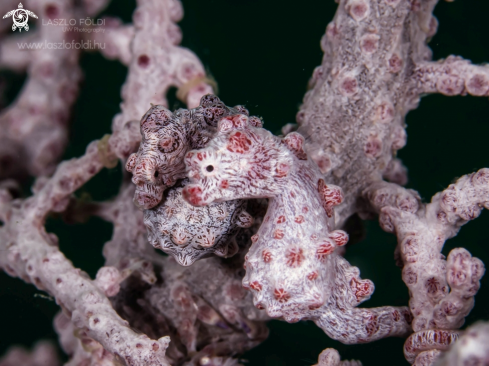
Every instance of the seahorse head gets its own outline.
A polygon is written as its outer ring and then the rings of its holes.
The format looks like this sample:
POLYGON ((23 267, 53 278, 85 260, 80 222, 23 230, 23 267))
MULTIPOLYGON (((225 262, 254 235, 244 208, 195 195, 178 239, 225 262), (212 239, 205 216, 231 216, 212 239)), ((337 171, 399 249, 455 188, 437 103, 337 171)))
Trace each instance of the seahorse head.
POLYGON ((193 150, 187 153, 185 160, 191 184, 186 187, 183 192, 185 199, 190 203, 196 206, 202 206, 214 202, 219 202, 233 199, 244 198, 270 197, 276 195, 283 183, 288 177, 292 164, 292 153, 283 146, 281 139, 262 128, 260 119, 256 117, 248 117, 242 113, 222 118, 218 124, 218 132, 205 148, 200 150, 193 150))

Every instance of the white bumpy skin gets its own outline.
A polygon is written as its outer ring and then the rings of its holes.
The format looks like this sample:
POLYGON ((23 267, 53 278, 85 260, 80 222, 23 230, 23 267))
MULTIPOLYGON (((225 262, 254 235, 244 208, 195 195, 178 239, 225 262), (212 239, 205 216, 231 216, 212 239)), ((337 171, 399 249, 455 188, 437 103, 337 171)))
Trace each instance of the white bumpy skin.
POLYGON ((144 211, 144 223, 148 231, 148 241, 155 247, 173 256, 177 263, 183 266, 190 266, 197 260, 214 255, 222 257, 232 257, 240 248, 233 238, 240 228, 249 228, 253 223, 253 218, 245 211, 246 201, 242 200, 235 200, 214 204, 204 207, 195 207, 186 202, 182 196, 183 187, 189 182, 185 180, 170 189, 163 202, 153 209, 144 211))
POLYGON ((347 234, 340 230, 334 230, 334 216, 333 207, 342 201, 341 188, 325 184, 316 165, 308 159, 303 147, 304 138, 296 133, 291 133, 282 139, 261 128, 254 127, 247 115, 236 115, 222 118, 218 125, 218 132, 204 149, 189 152, 185 158, 191 183, 183 189, 183 195, 189 203, 198 206, 235 199, 254 198, 270 198, 267 213, 259 230, 252 238, 253 243, 245 259, 246 275, 243 280, 243 286, 253 292, 255 306, 266 310, 270 317, 282 317, 289 322, 295 322, 301 319, 312 319, 331 337, 346 343, 368 342, 387 336, 405 335, 410 331, 409 312, 406 308, 383 307, 372 309, 353 309, 359 304, 369 298, 374 288, 372 281, 360 279, 358 268, 352 266, 334 251, 336 247, 344 245, 348 240, 347 234))

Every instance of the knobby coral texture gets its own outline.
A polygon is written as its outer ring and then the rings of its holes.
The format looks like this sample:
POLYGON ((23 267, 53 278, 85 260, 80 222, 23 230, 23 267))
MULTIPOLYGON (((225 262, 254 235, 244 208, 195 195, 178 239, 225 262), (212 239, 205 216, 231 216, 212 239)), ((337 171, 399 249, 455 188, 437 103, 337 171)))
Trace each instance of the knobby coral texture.
MULTIPOLYGON (((441 254, 446 241, 456 236, 462 225, 478 217, 489 204, 489 167, 467 172, 425 203, 417 191, 406 188, 407 170, 396 154, 406 143, 405 117, 425 94, 489 96, 489 69, 453 55, 435 62, 427 42, 435 35, 438 23, 432 13, 436 0, 341 0, 321 42, 323 61, 314 71, 296 118, 297 125, 287 124, 278 136, 263 128, 263 118, 251 115, 243 105, 228 106, 215 95, 217 86, 195 54, 179 45, 182 35, 176 23, 184 16, 179 0, 138 0, 131 25, 107 16, 99 25, 92 23, 84 32, 53 26, 54 20, 97 17, 108 4, 106 0, 28 0, 24 5, 39 15, 39 23, 27 33, 12 37, 1 27, 0 66, 28 74, 18 98, 0 114, 0 268, 7 274, 32 284, 60 307, 52 323, 69 366, 141 366, 190 365, 226 366, 241 365, 243 354, 264 342, 269 334, 266 322, 276 319, 289 323, 310 320, 338 346, 368 343, 392 336, 403 339, 405 360, 412 365, 481 365, 489 362, 487 322, 460 330, 473 307, 485 264, 462 247, 441 254), (128 67, 119 113, 113 117, 112 132, 89 144, 81 157, 59 162, 67 142, 69 120, 82 78, 80 49, 18 51, 18 42, 57 42, 88 41, 106 45, 99 50, 106 59, 115 60, 128 67), (375 288, 346 257, 357 239, 360 219, 378 219, 381 228, 398 239, 394 255, 409 294, 409 303, 367 307, 375 288), (45 228, 53 216, 74 224, 95 217, 113 224, 112 237, 103 246, 104 263, 93 278, 65 256, 58 236, 45 228), (80 192, 103 168, 113 169, 120 163, 125 167, 116 197, 106 201, 87 200, 80 192), (174 110, 165 96, 175 87, 177 98, 188 107, 174 110), (33 176, 32 195, 20 192, 33 176)), ((55 366, 62 363, 52 342, 38 342, 31 351, 12 346, 0 361, 0 366, 55 366)), ((317 357, 317 366, 358 366, 361 361, 341 359, 338 351, 327 346, 317 357)), ((7 12, 17 5, 10 0, 0 5, 7 12)))

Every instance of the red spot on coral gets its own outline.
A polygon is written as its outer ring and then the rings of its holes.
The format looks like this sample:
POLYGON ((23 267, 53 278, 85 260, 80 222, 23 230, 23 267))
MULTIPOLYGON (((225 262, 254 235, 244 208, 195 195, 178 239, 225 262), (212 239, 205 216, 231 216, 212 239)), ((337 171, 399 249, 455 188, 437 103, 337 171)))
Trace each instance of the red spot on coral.
POLYGON ((251 140, 243 133, 238 131, 233 134, 229 139, 228 143, 227 148, 229 151, 237 153, 242 154, 249 151, 252 144, 251 140))
POLYGON ((340 93, 346 96, 351 96, 358 92, 358 84, 357 79, 353 77, 348 76, 343 78, 340 82, 339 87, 340 93))
POLYGON ((323 242, 316 251, 316 258, 323 262, 327 259, 325 258, 332 253, 333 253, 335 246, 330 242, 323 242))
POLYGON ((46 6, 45 11, 46 16, 50 19, 56 19, 59 13, 59 10, 57 6, 53 4, 50 4, 46 6))
POLYGON ((308 207, 305 207, 305 205, 302 209, 302 213, 307 214, 308 210, 309 211, 308 207))
POLYGON ((262 285, 257 281, 255 281, 250 283, 250 288, 257 291, 261 291, 262 289, 262 285))
POLYGON ((446 75, 439 77, 436 83, 436 87, 439 92, 443 94, 448 96, 452 96, 461 94, 464 90, 464 83, 463 79, 459 78, 458 76, 450 75, 446 75))
POLYGON ((296 216, 294 220, 295 222, 300 224, 304 222, 304 217, 301 215, 297 215, 299 216, 296 216))
POLYGON ((387 123, 391 122, 394 117, 394 109, 393 105, 389 102, 382 102, 377 106, 376 111, 376 120, 377 120, 382 123, 387 123))
POLYGON ((405 320, 408 324, 411 324, 413 320, 413 317, 410 311, 408 310, 406 310, 402 312, 402 314, 405 320))
POLYGON ((409 285, 412 285, 417 283, 417 274, 409 267, 404 267, 402 277, 405 283, 409 285))
POLYGON ((285 216, 281 215, 282 216, 279 216, 277 220, 277 224, 280 224, 285 222, 286 221, 285 216))
POLYGON ((363 0, 354 0, 350 2, 350 15, 357 21, 363 20, 366 16, 368 11, 368 4, 363 0))
POLYGON ((254 116, 250 116, 252 117, 249 117, 249 122, 252 126, 257 127, 262 127, 263 125, 262 120, 258 117, 254 116))
POLYGON ((218 126, 219 131, 224 132, 231 130, 234 126, 233 125, 233 121, 228 118, 223 118, 219 121, 218 126))
POLYGON ((274 290, 274 295, 275 299, 282 303, 287 302, 290 298, 290 294, 289 296, 288 292, 281 288, 279 288, 274 290))
POLYGON ((314 271, 312 272, 307 275, 307 279, 312 280, 310 281, 317 279, 318 277, 318 272, 316 271, 314 271))
POLYGON ((284 236, 284 231, 281 229, 276 229, 273 234, 273 237, 276 239, 282 239, 284 236))
POLYGON ((472 95, 476 96, 480 96, 487 95, 489 91, 489 78, 487 77, 483 74, 474 74, 466 83, 466 87, 468 92, 472 95))
POLYGON ((345 245, 348 241, 349 238, 347 233, 345 231, 339 230, 335 230, 329 234, 329 237, 334 240, 334 241, 337 246, 341 246, 345 245))
POLYGON ((256 234, 251 237, 252 243, 254 243, 258 240, 259 236, 260 235, 256 234))
POLYGON ((400 71, 401 71, 403 65, 403 61, 398 54, 394 53, 390 58, 388 61, 388 68, 389 72, 393 73, 397 73, 400 71))
POLYGON ((363 36, 360 41, 360 47, 363 52, 367 54, 371 54, 377 51, 379 43, 379 36, 374 34, 368 34, 364 36, 363 36))
POLYGON ((365 328, 366 331, 368 336, 370 337, 374 334, 379 330, 379 324, 378 326, 377 316, 376 316, 372 314, 368 319, 365 328))
POLYGON ((328 217, 332 217, 333 212, 332 207, 340 204, 343 200, 343 195, 341 190, 339 187, 326 185, 323 179, 319 179, 318 184, 318 189, 323 207, 327 213, 328 217))
POLYGON ((263 250, 262 255, 262 257, 265 263, 269 263, 272 259, 272 254, 271 252, 267 250, 263 250))
POLYGON ((304 259, 303 251, 302 248, 297 247, 293 247, 288 249, 285 255, 286 259, 286 265, 290 267, 295 268, 299 267, 302 263, 304 259))
POLYGON ((446 223, 447 221, 447 216, 446 212, 445 212, 441 210, 439 211, 438 211, 436 215, 437 219, 443 223, 446 223))
POLYGON ((436 278, 432 277, 426 281, 425 286, 426 289, 428 294, 434 295, 435 294, 440 290, 440 284, 438 280, 436 278))
POLYGON ((350 282, 350 288, 354 291, 357 302, 360 302, 367 297, 368 297, 373 293, 374 289, 374 287, 372 281, 368 280, 363 280, 356 278, 352 278, 350 282))
POLYGON ((333 252, 335 248, 335 244, 330 240, 326 239, 321 242, 321 243, 316 251, 316 257, 322 262, 326 261, 327 256, 333 252))
POLYGON ((488 168, 484 168, 475 173, 471 176, 471 182, 475 185, 482 186, 489 185, 489 170, 488 168))
POLYGON ((149 66, 150 62, 150 58, 146 55, 145 56, 144 54, 139 56, 137 62, 139 67, 140 66, 142 68, 147 68, 149 66))
POLYGON ((307 156, 305 151, 304 150, 303 146, 304 142, 304 139, 300 134, 292 132, 293 133, 290 133, 285 137, 283 141, 289 149, 293 152, 298 159, 303 160, 307 160, 307 156))
POLYGON ((367 141, 364 147, 365 155, 366 153, 367 157, 374 158, 379 157, 382 151, 382 143, 380 139, 376 136, 370 136, 367 141))
POLYGON ((411 0, 411 10, 414 12, 418 12, 421 8, 421 4, 420 0, 411 0))
POLYGON ((442 304, 442 309, 445 314, 449 316, 453 316, 457 314, 461 309, 461 306, 457 306, 453 303, 449 302, 446 302, 442 304))
POLYGON ((393 312, 393 318, 395 322, 396 320, 396 322, 400 320, 401 320, 401 313, 400 315, 399 311, 395 310, 393 312))
POLYGON ((406 262, 412 263, 416 262, 417 256, 419 249, 419 243, 417 238, 413 235, 408 235, 401 243, 401 249, 403 254, 404 254, 406 262))

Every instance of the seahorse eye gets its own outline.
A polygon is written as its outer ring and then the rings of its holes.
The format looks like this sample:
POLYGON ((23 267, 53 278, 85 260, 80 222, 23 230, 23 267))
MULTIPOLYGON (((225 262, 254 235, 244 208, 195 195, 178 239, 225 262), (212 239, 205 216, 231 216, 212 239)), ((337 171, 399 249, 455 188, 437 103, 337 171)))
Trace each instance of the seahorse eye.
POLYGON ((206 168, 206 169, 208 172, 212 172, 214 169, 214 168, 212 165, 208 165, 206 168))

